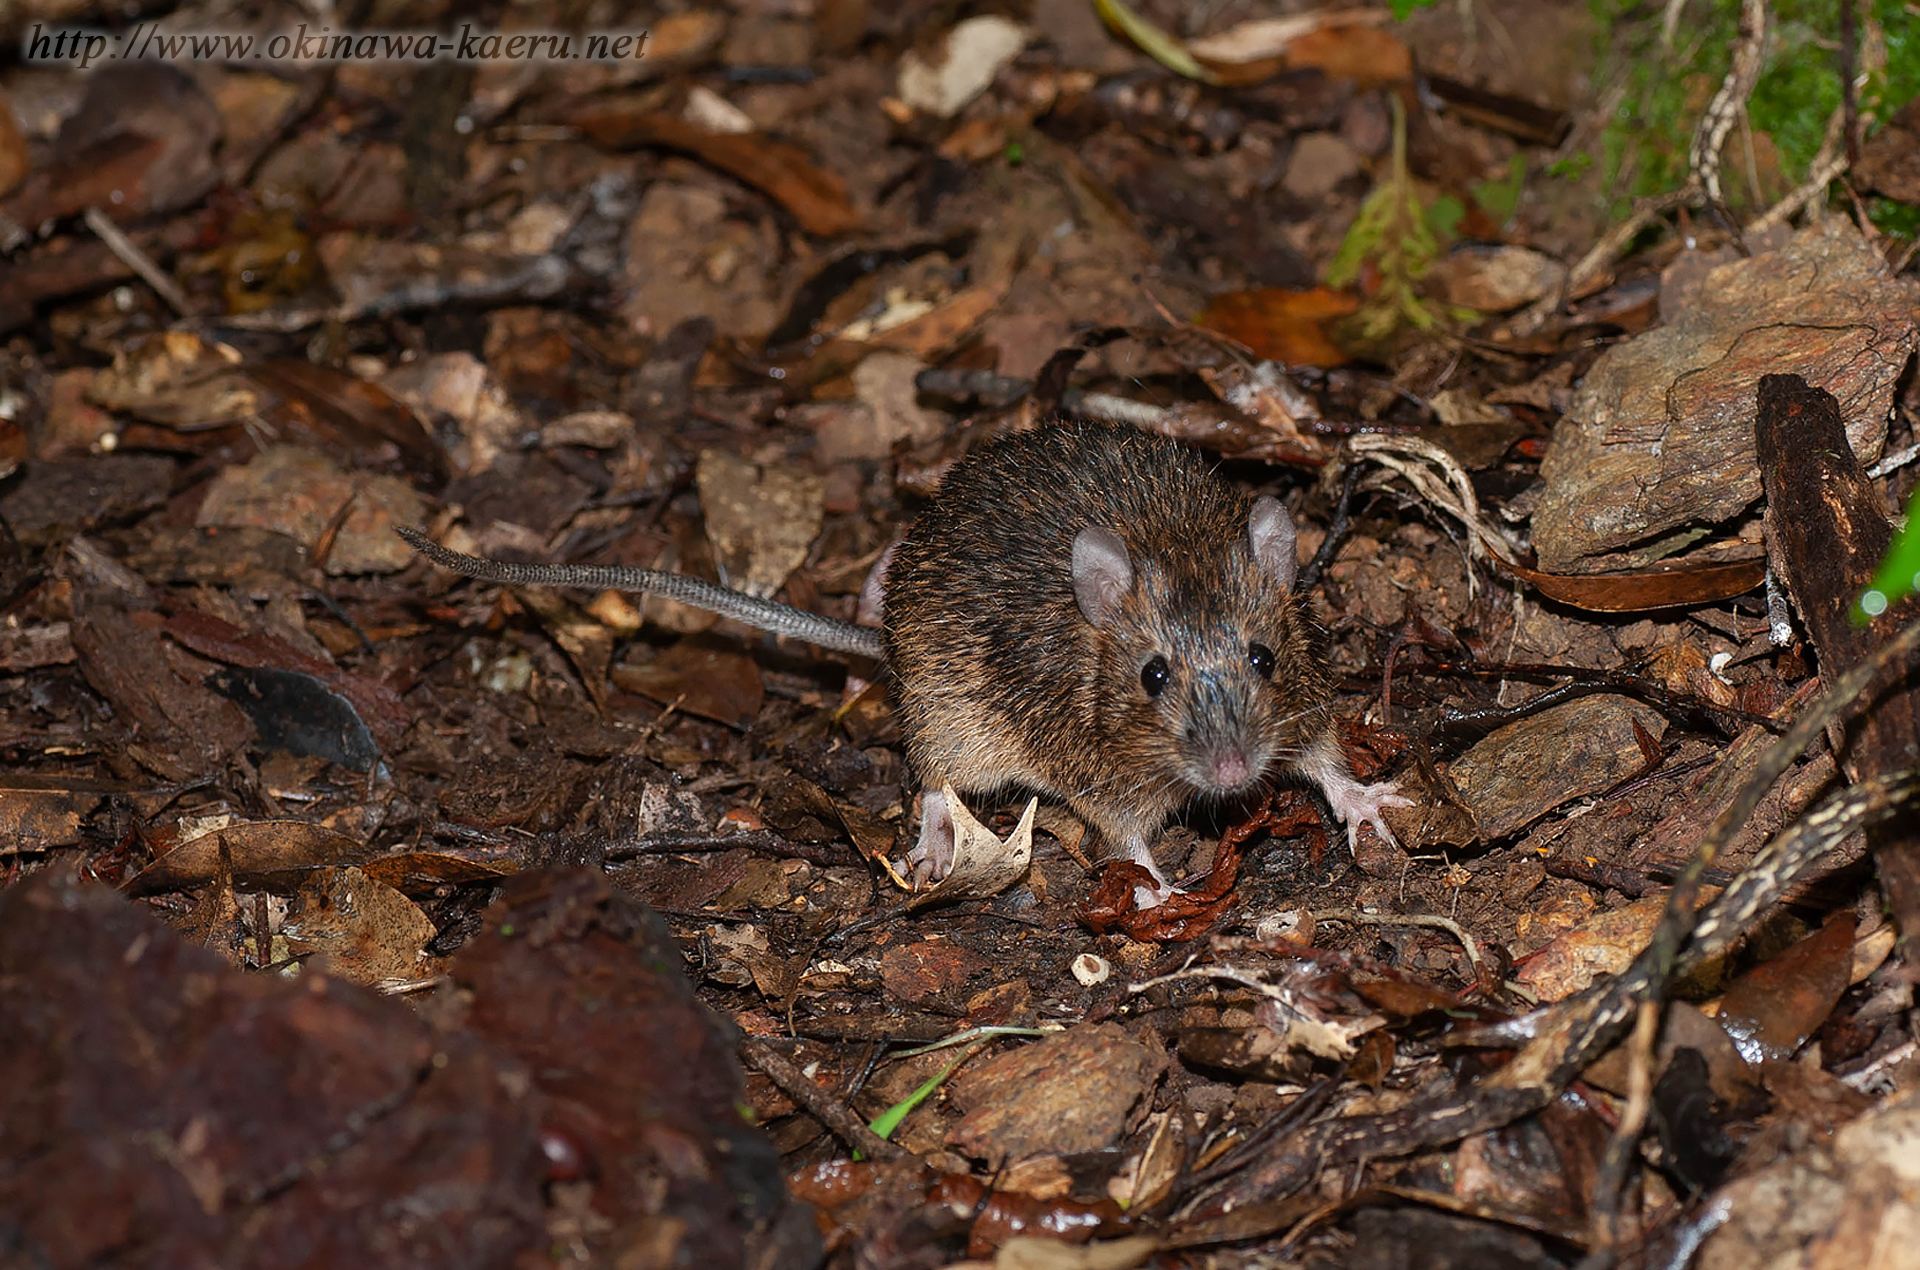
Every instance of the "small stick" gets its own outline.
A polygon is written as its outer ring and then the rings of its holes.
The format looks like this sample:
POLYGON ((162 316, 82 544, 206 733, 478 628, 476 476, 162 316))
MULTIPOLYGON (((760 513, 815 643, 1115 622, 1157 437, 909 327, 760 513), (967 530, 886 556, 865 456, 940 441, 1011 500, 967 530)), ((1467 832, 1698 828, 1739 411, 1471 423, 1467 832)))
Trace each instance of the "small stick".
POLYGON ((194 316, 189 299, 169 275, 98 208, 89 206, 84 213, 85 223, 119 259, 143 279, 178 316, 188 318, 194 316))
POLYGON ((908 1154, 904 1148, 877 1135, 842 1101, 823 1090, 763 1039, 743 1035, 738 1047, 742 1056, 771 1080, 786 1094, 844 1141, 869 1159, 887 1160, 900 1158, 908 1154))

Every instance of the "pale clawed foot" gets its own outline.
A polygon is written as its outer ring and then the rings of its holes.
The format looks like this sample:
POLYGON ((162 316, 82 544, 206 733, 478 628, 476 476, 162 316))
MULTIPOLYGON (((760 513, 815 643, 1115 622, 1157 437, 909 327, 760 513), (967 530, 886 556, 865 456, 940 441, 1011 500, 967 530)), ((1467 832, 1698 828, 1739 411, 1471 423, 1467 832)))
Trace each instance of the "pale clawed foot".
POLYGON ((1343 780, 1325 782, 1323 789, 1334 812, 1347 826, 1350 849, 1357 849, 1358 830, 1361 824, 1370 824, 1383 841, 1393 846, 1399 845, 1394 834, 1387 825, 1382 814, 1385 808, 1414 806, 1413 800, 1401 795, 1393 782, 1382 782, 1366 785, 1347 777, 1343 780))
POLYGON ((1397 847, 1398 841, 1385 822, 1381 812, 1388 807, 1414 806, 1413 800, 1402 796, 1393 782, 1363 784, 1354 779, 1344 754, 1330 730, 1311 746, 1297 765, 1298 771, 1319 785, 1336 816, 1347 826, 1350 848, 1357 849, 1358 827, 1369 823, 1385 842, 1397 847))
POLYGON ((896 869, 915 889, 944 879, 952 872, 956 850, 956 827, 944 793, 937 789, 922 791, 920 838, 904 859, 896 863, 896 869))

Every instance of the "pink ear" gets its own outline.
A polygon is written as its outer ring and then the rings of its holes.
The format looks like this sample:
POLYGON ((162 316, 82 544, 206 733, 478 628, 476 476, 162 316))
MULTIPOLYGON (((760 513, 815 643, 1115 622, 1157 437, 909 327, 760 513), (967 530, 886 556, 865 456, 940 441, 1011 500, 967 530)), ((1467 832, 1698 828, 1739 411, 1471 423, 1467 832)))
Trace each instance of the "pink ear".
POLYGON ((1250 543, 1256 563, 1284 587, 1291 588, 1295 582, 1298 570, 1296 529, 1285 507, 1272 496, 1263 496, 1253 503, 1249 520, 1250 543))
POLYGON ((1117 534, 1106 528, 1090 527, 1080 531, 1073 542, 1071 568, 1074 591, 1078 607, 1089 622, 1096 626, 1105 624, 1132 586, 1134 572, 1125 547, 1117 534))

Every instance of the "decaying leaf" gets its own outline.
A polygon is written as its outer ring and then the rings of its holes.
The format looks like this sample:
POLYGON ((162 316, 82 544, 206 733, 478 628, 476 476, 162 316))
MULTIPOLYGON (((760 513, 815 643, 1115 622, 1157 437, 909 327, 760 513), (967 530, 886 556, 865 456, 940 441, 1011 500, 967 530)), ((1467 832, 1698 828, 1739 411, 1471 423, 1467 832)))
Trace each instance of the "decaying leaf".
POLYGON ((1246 21, 1215 35, 1189 41, 1186 47, 1197 63, 1213 72, 1223 83, 1251 86, 1285 70, 1313 66, 1337 75, 1350 75, 1364 83, 1388 82, 1405 76, 1411 65, 1405 48, 1396 38, 1371 28, 1382 25, 1389 15, 1383 10, 1356 8, 1323 10, 1246 21))
POLYGON ((1003 841, 973 817, 950 785, 942 790, 954 821, 956 838, 954 863, 951 872, 937 884, 914 895, 911 904, 914 908, 950 899, 991 897, 1013 885, 1025 874, 1031 862, 1033 828, 1039 800, 1031 798, 1013 832, 1003 841))
POLYGON ((350 866, 323 870, 312 876, 300 889, 284 927, 292 952, 325 954, 327 972, 365 985, 420 977, 425 968, 422 949, 435 933, 434 925, 414 903, 397 890, 366 875, 362 870, 350 866))
POLYGON ((1197 322, 1240 342, 1258 356, 1283 363, 1333 367, 1345 364, 1350 358, 1329 339, 1321 323, 1353 313, 1360 301, 1350 293, 1323 287, 1304 290, 1269 287, 1216 295, 1197 322))
POLYGON ((251 420, 258 412, 258 392, 243 370, 241 353, 226 344, 211 343, 188 331, 170 331, 132 342, 116 351, 112 366, 96 372, 85 393, 91 403, 190 433, 251 420))
POLYGON ((220 869, 223 852, 231 859, 233 876, 240 881, 256 881, 268 874, 299 872, 323 866, 361 863, 371 853, 364 843, 324 826, 302 821, 279 819, 240 821, 223 818, 191 828, 176 846, 127 883, 128 892, 138 895, 195 887, 212 879, 220 869))
POLYGON ((338 574, 397 571, 412 563, 413 553, 393 531, 394 526, 418 524, 424 519, 425 501, 409 483, 379 473, 346 473, 320 452, 283 446, 268 450, 249 463, 224 468, 210 486, 196 516, 196 525, 263 528, 294 538, 311 549, 318 545, 344 507, 346 513, 331 541, 325 564, 327 573, 338 574))
POLYGON ((1025 29, 1005 17, 985 15, 964 20, 945 33, 934 56, 926 57, 911 49, 901 58, 897 89, 902 100, 912 107, 948 119, 988 88, 996 74, 1018 54, 1029 38, 1025 29))
POLYGON ((760 597, 771 597, 802 562, 821 527, 825 487, 816 475, 794 468, 757 465, 729 451, 710 449, 701 453, 695 473, 708 533, 727 585, 760 597))
POLYGON ((758 715, 764 695, 764 684, 757 661, 737 648, 720 647, 698 637, 681 640, 642 666, 623 664, 613 668, 612 681, 623 690, 638 693, 671 708, 739 728, 748 727, 758 715))
POLYGON ((782 205, 809 233, 824 236, 847 232, 860 226, 863 218, 848 199, 845 183, 838 175, 816 164, 799 146, 761 133, 711 133, 668 113, 634 108, 628 102, 597 103, 574 117, 573 123, 601 144, 612 147, 651 145, 688 151, 710 165, 762 190, 782 205))
POLYGON ((98 805, 105 792, 97 783, 48 779, 21 775, 0 780, 0 856, 43 851, 80 841, 82 821, 98 805))

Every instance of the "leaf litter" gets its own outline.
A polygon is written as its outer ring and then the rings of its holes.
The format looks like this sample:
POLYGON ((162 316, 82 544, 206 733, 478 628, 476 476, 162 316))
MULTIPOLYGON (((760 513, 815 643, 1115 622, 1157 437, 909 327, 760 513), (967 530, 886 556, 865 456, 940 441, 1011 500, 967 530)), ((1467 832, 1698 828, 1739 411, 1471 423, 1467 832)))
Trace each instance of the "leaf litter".
MULTIPOLYGON (((1913 483, 1913 257, 1889 221, 1905 102, 1857 101, 1808 175, 1734 125, 1773 14, 1751 0, 1726 78, 1698 118, 1686 181, 1607 230, 1602 173, 1554 175, 1597 134, 1583 6, 1490 5, 1490 39, 1446 5, 1413 14, 1178 14, 1167 3, 1019 5, 1011 18, 823 2, 660 15, 638 61, 390 68, 144 63, 85 76, 59 63, 0 67, 0 747, 0 1014, 0 1210, 38 1263, 816 1265, 1895 1265, 1911 1254, 1919 854, 1912 834, 1915 607, 1879 567, 1913 483), (879 669, 643 597, 457 582, 417 564, 395 526, 488 556, 677 570, 851 622, 873 568, 968 445, 1062 412, 1162 431, 1217 456, 1230 479, 1290 504, 1339 687, 1337 732, 1357 772, 1417 796, 1354 855, 1308 794, 1281 782, 1244 806, 1194 806, 1156 844, 1177 892, 1158 908, 1070 815, 1002 791, 953 791, 961 865, 917 894, 891 868, 914 838, 914 791, 879 669)), ((119 12, 31 0, 0 17, 0 39, 119 12)), ((1900 56, 1869 5, 1847 56, 1900 56)), ((163 24, 212 20, 191 2, 146 13, 163 24)))

